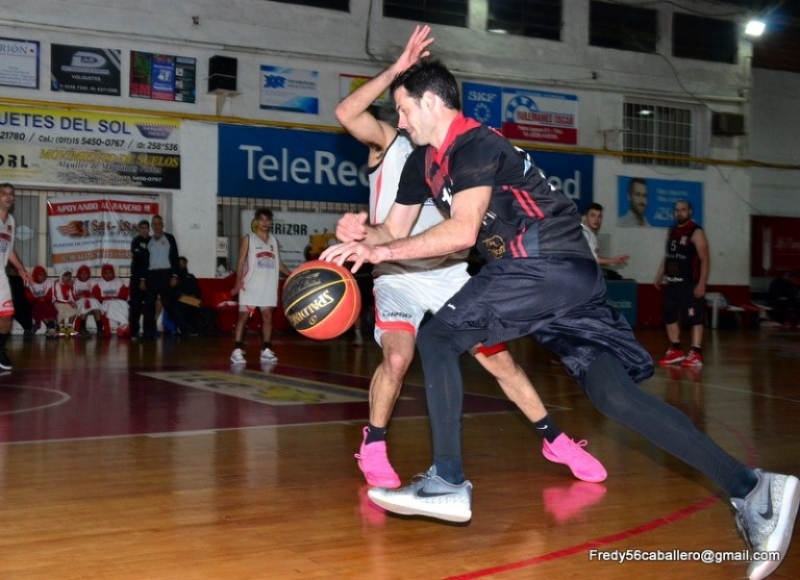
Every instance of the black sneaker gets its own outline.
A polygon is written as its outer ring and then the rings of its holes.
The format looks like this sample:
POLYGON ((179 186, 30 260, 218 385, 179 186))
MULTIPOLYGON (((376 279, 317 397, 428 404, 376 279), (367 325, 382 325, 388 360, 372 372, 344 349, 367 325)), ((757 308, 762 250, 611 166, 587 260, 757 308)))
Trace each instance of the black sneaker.
POLYGON ((12 370, 12 364, 5 349, 1 349, 0 352, 0 369, 5 370, 12 370))

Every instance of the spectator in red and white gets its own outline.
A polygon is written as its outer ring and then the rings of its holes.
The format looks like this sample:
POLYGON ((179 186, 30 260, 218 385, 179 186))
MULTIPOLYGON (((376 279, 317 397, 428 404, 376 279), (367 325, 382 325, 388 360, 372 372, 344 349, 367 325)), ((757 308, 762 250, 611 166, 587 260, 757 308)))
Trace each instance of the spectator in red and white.
POLYGON ((57 317, 58 329, 57 336, 61 337, 78 335, 74 327, 74 323, 78 312, 74 290, 74 282, 71 269, 67 268, 61 274, 58 282, 55 283, 53 289, 53 301, 58 312, 58 319, 57 317))
POLYGON ((101 278, 97 280, 93 290, 94 296, 100 303, 103 316, 104 330, 104 336, 110 336, 112 322, 119 336, 126 336, 128 331, 129 305, 127 299, 129 295, 129 288, 121 278, 116 277, 115 268, 110 264, 104 264, 101 269, 101 278))
POLYGON ((103 332, 102 313, 100 302, 94 297, 93 289, 96 284, 96 280, 91 277, 91 269, 86 265, 82 265, 78 268, 74 285, 74 290, 78 312, 78 318, 79 336, 83 337, 87 337, 91 335, 86 326, 87 315, 91 314, 95 321, 98 336, 102 336, 103 332))
POLYGON ((32 271, 32 279, 26 284, 25 291, 26 298, 31 306, 32 316, 34 323, 34 329, 38 329, 44 323, 46 327, 46 338, 56 338, 56 326, 58 314, 53 298, 54 288, 54 281, 47 276, 47 272, 45 268, 41 266, 35 266, 32 271))

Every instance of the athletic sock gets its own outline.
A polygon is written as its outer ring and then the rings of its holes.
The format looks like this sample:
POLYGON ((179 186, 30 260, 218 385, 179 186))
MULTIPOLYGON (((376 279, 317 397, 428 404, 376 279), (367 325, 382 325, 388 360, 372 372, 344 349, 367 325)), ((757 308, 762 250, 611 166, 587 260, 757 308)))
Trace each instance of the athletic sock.
POLYGON ((269 341, 264 341, 261 348, 262 351, 268 348, 272 349, 271 348, 271 342, 269 341))
POLYGON ((547 442, 552 443, 562 432, 555 422, 547 414, 543 419, 533 422, 533 425, 539 435, 543 437, 547 442))
POLYGON ((376 442, 385 441, 387 433, 387 428, 382 428, 376 427, 370 423, 368 423, 368 428, 367 435, 365 440, 365 444, 368 444, 376 442))
POLYGON ((669 344, 671 344, 671 348, 675 349, 676 350, 682 350, 682 348, 680 342, 673 342, 669 344))
POLYGON ((235 348, 243 350, 245 345, 243 341, 239 341, 235 342, 235 348))

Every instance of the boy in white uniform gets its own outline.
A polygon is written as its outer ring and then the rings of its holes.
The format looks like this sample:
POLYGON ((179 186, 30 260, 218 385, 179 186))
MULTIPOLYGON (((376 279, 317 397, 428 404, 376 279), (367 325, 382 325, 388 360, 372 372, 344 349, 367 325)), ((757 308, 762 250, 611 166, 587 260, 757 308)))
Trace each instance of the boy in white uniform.
POLYGON ((11 263, 26 283, 32 279, 14 250, 15 221, 10 212, 15 202, 15 187, 9 183, 1 183, 0 188, 0 266, 0 317, 0 370, 11 370, 13 366, 6 351, 6 344, 12 328, 14 311, 11 289, 5 267, 7 263, 11 263))
POLYGON ((246 362, 244 355, 244 334, 247 321, 256 309, 261 310, 263 343, 261 347, 260 360, 267 363, 277 362, 277 357, 271 347, 272 313, 277 303, 279 273, 289 276, 290 272, 280 259, 277 238, 270 235, 273 218, 272 211, 268 208, 258 208, 255 212, 254 222, 255 230, 244 236, 240 244, 236 283, 230 295, 239 294, 239 314, 235 330, 235 347, 230 359, 233 364, 242 364, 246 362))

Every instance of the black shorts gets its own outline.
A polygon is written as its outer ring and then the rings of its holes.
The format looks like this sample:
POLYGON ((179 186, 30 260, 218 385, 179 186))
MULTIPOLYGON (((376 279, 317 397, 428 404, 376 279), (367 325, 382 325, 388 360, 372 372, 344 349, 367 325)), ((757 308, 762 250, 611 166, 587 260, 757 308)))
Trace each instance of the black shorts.
POLYGON ((606 288, 601 269, 594 260, 582 258, 568 259, 502 259, 488 263, 473 277, 437 312, 436 317, 456 332, 455 339, 465 351, 479 341, 488 346, 529 335, 559 356, 572 376, 580 380, 591 363, 603 353, 611 354, 620 360, 633 380, 639 384, 653 374, 653 358, 636 339, 626 319, 606 303, 606 288), (458 331, 466 331, 460 341, 458 331))
POLYGON ((663 314, 665 324, 672 324, 681 321, 688 325, 694 326, 703 324, 706 305, 705 298, 696 298, 694 295, 695 284, 692 280, 688 282, 670 282, 666 284, 664 290, 665 292, 663 314))

